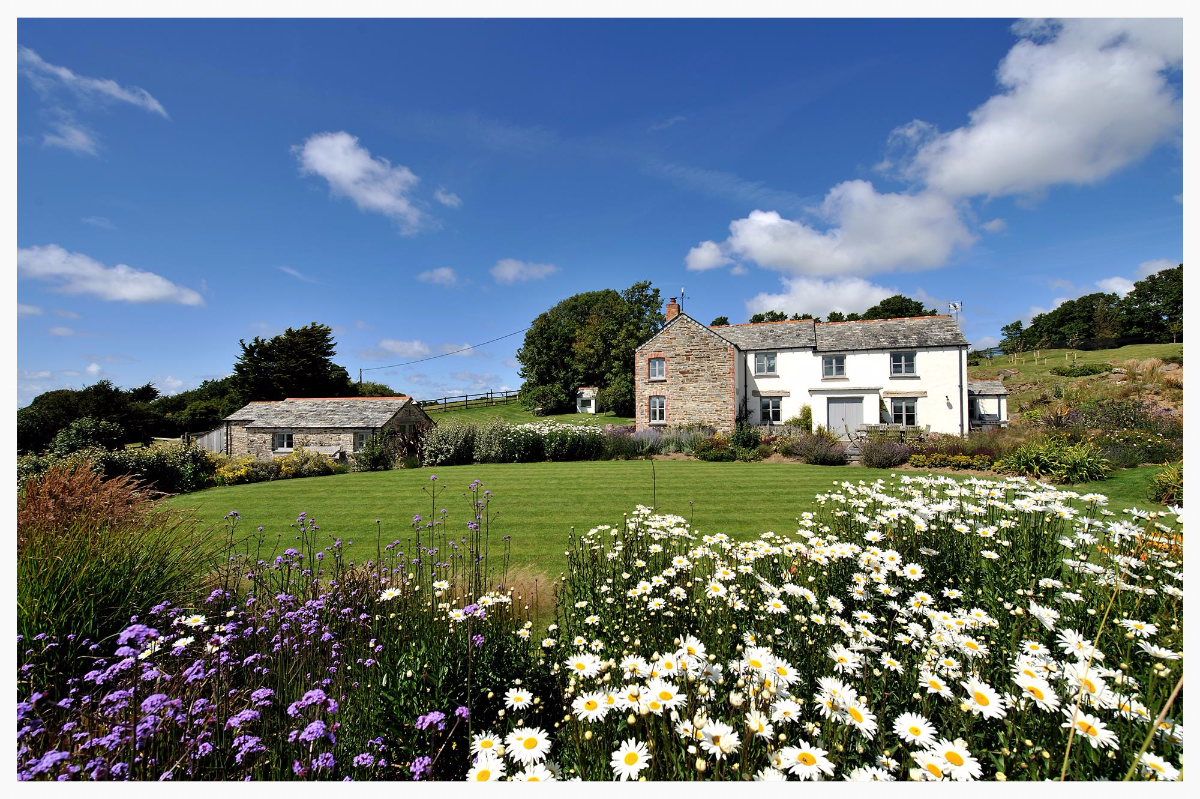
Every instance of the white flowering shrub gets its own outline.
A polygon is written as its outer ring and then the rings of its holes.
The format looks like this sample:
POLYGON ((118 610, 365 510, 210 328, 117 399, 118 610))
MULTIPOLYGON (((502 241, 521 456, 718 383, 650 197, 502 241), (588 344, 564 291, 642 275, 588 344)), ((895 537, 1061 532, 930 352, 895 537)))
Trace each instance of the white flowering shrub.
POLYGON ((738 542, 725 534, 701 535, 680 518, 638 507, 621 527, 597 527, 570 541, 568 570, 559 581, 558 618, 541 644, 558 693, 547 697, 515 684, 506 696, 506 713, 479 722, 468 779, 978 780, 1179 779, 1183 745, 1182 668, 1182 519, 1178 513, 1113 512, 1101 494, 1082 495, 1018 478, 998 481, 905 477, 886 483, 843 483, 816 498, 817 510, 801 515, 797 532, 738 542))

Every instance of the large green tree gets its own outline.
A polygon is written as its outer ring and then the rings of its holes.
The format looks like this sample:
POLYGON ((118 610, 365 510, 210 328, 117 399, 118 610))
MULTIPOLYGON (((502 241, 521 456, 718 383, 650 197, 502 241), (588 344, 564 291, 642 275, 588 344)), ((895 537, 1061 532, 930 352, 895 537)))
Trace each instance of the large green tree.
POLYGON ((577 294, 562 301, 535 319, 517 353, 523 384, 521 394, 523 404, 552 413, 573 410, 575 390, 582 386, 597 386, 601 391, 599 399, 602 407, 622 415, 632 415, 634 402, 634 351, 664 324, 660 292, 647 281, 641 281, 620 292, 610 289, 577 294))
POLYGON ((314 322, 298 329, 289 328, 282 333, 269 339, 255 337, 251 342, 239 341, 242 352, 233 368, 235 386, 245 401, 278 400, 288 397, 339 397, 356 396, 356 391, 345 368, 333 362, 336 346, 330 326, 314 322))
POLYGON ((1133 290, 1122 300, 1121 308, 1127 334, 1138 336, 1154 341, 1172 341, 1179 330, 1176 323, 1183 322, 1183 268, 1181 264, 1176 267, 1162 270, 1135 282, 1133 290))
POLYGON ((869 308, 861 315, 861 319, 871 320, 916 317, 933 315, 937 312, 932 309, 927 309, 920 301, 898 294, 881 300, 878 304, 869 308))
POLYGON ((157 389, 149 384, 126 390, 120 389, 106 379, 81 389, 60 389, 38 395, 29 405, 18 410, 17 417, 18 450, 23 451, 39 451, 48 446, 59 432, 79 420, 86 418, 101 420, 119 425, 123 432, 121 443, 147 442, 155 435, 161 434, 161 418, 150 403, 159 395, 157 389))

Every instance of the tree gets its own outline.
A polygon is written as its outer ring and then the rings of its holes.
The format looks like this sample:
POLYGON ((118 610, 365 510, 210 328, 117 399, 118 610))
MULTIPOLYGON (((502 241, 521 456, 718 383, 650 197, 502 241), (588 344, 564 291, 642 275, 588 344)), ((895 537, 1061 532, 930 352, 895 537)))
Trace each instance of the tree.
POLYGON ((1002 351, 1006 354, 1013 354, 1023 351, 1025 346, 1025 334, 1023 322, 1020 319, 1001 328, 1001 334, 1002 338, 1000 344, 1002 351))
POLYGON ((280 400, 289 397, 348 397, 356 394, 346 369, 332 362, 336 347, 330 327, 314 322, 298 329, 289 328, 281 334, 266 340, 256 336, 249 344, 241 339, 242 354, 234 365, 235 386, 245 401, 280 400))
POLYGON ((935 312, 931 309, 926 309, 921 302, 902 295, 897 294, 880 301, 877 305, 873 306, 863 313, 861 318, 866 320, 916 317, 933 315, 935 312))
POLYGON ((575 391, 581 386, 596 386, 601 389, 603 404, 619 415, 633 415, 634 351, 666 322, 661 310, 660 292, 647 281, 641 281, 620 292, 610 289, 577 294, 562 301, 535 319, 517 353, 523 385, 521 392, 522 403, 531 408, 542 408, 546 413, 564 412, 574 408, 575 391))
POLYGON ((723 326, 727 326, 730 324, 728 316, 718 316, 710 323, 709 327, 723 326))
POLYGON ((1181 264, 1177 267, 1165 269, 1135 282, 1133 290, 1122 300, 1122 310, 1128 335, 1139 336, 1149 341, 1166 341, 1172 337, 1171 327, 1174 322, 1183 320, 1183 269, 1181 264))
POLYGON ((378 382, 368 381, 364 381, 355 385, 356 392, 357 396, 364 397, 391 397, 399 395, 396 391, 386 384, 378 382))
POLYGON ((864 318, 858 312, 850 312, 845 316, 845 321, 858 321, 864 318))
POLYGON ((827 317, 827 322, 839 322, 846 321, 846 315, 839 311, 831 311, 827 317))
POLYGON ((120 446, 125 436, 125 432, 119 424, 90 417, 84 417, 74 421, 56 434, 49 448, 55 455, 64 456, 87 448, 98 447, 106 449, 114 449, 120 446))
POLYGON ((162 418, 145 398, 157 393, 153 386, 144 386, 124 391, 107 380, 103 380, 79 390, 65 389, 46 392, 34 398, 30 405, 17 411, 18 445, 19 451, 40 451, 50 444, 57 434, 75 422, 86 417, 118 425, 125 432, 119 443, 149 442, 151 437, 161 432, 162 418))
POLYGON ((787 321, 788 317, 786 313, 774 310, 770 310, 764 313, 756 313, 750 317, 750 323, 776 322, 787 321))

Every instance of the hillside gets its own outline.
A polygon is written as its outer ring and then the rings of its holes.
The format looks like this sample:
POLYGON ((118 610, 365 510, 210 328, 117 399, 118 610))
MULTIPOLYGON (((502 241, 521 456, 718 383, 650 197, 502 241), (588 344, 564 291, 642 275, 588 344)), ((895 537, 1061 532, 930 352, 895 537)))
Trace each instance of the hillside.
POLYGON ((442 410, 435 407, 426 407, 425 410, 437 424, 460 422, 486 422, 493 419, 500 419, 515 424, 540 421, 550 421, 575 424, 604 425, 624 425, 633 424, 633 418, 615 416, 609 413, 587 414, 562 414, 538 417, 519 404, 513 403, 442 410))

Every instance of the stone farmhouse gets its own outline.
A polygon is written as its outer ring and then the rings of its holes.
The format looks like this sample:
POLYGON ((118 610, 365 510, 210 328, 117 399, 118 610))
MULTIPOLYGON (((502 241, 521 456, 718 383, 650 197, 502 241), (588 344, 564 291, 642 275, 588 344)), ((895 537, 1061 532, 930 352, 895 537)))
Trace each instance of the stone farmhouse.
POLYGON ((285 455, 300 447, 341 459, 358 450, 374 435, 389 429, 410 440, 435 423, 410 396, 392 397, 344 398, 290 398, 279 401, 259 401, 250 403, 224 419, 224 453, 233 456, 252 455, 260 459, 285 455))
POLYGON ((1006 424, 1005 389, 996 380, 977 387, 967 379, 967 342, 953 317, 946 316, 826 323, 809 320, 707 327, 684 313, 674 297, 665 306, 666 325, 635 352, 636 429, 700 424, 727 432, 735 428, 740 408, 749 413, 746 421, 753 425, 773 425, 798 415, 805 404, 811 406, 813 426, 821 425, 846 439, 864 424, 899 424, 939 433, 965 435, 972 426, 1006 424))

